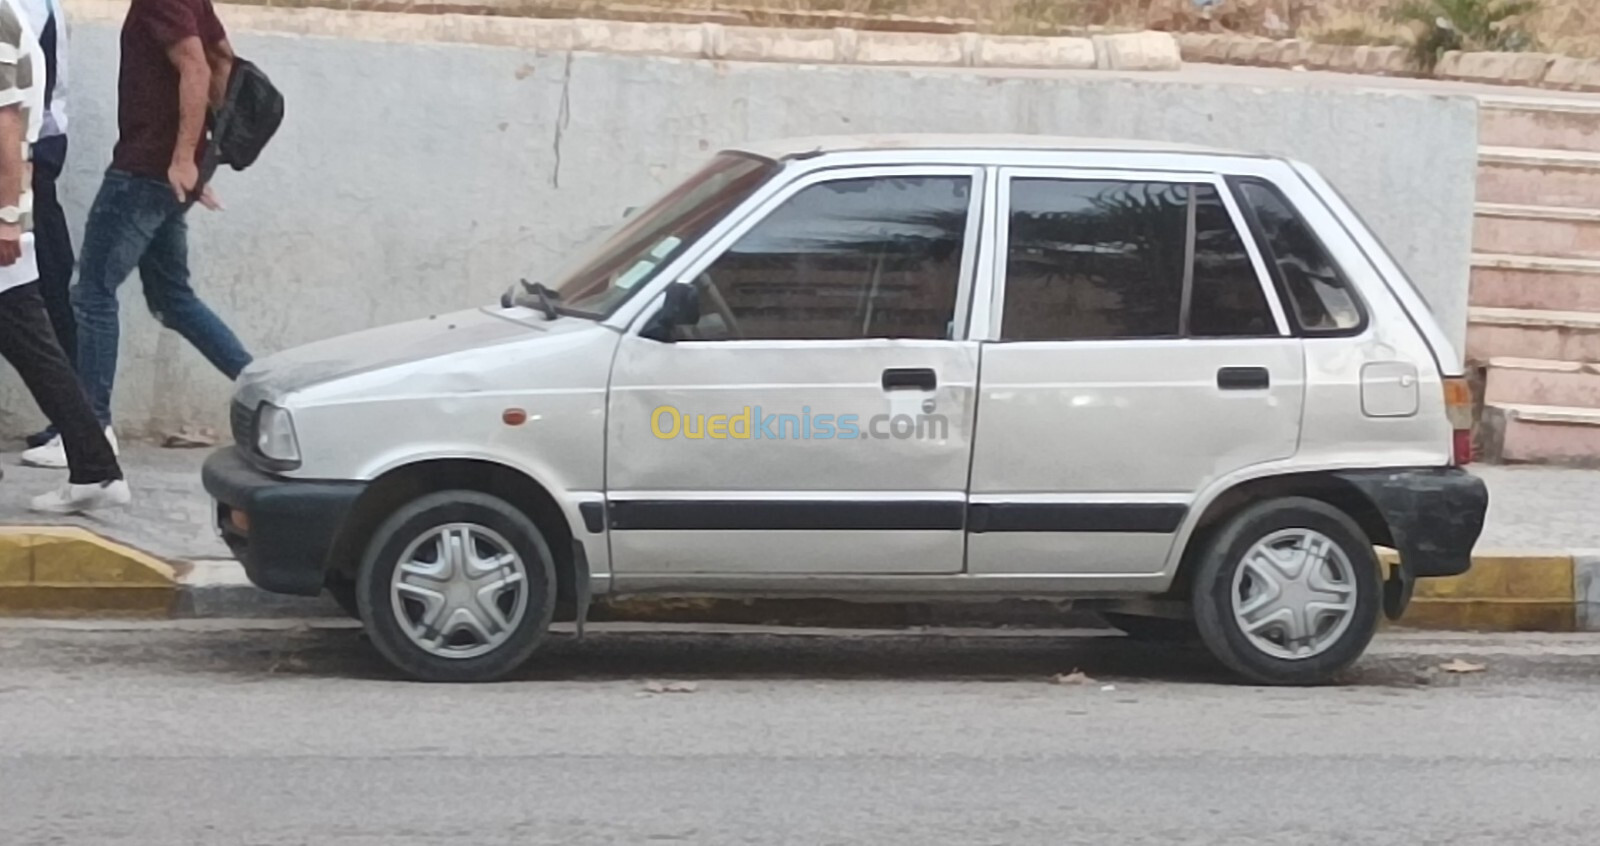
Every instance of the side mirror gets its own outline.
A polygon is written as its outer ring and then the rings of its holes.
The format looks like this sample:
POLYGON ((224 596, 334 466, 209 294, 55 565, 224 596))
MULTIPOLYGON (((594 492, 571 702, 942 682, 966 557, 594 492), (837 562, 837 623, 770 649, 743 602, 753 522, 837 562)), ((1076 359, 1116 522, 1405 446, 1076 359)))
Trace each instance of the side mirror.
POLYGON ((671 343, 678 339, 675 331, 678 327, 696 325, 700 319, 699 291, 693 284, 671 284, 666 290, 662 306, 649 320, 640 333, 641 337, 665 343, 671 343))

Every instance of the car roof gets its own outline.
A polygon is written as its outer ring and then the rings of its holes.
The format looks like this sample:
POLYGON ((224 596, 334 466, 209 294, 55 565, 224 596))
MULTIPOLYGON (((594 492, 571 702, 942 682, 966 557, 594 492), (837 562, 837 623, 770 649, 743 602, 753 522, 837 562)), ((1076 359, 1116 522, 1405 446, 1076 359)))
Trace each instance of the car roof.
POLYGON ((1141 153, 1177 153, 1256 157, 1260 154, 1190 144, 1128 139, 1085 138, 1039 135, 991 134, 885 134, 877 135, 821 136, 771 140, 746 144, 730 148, 734 151, 779 161, 837 153, 883 151, 936 150, 1120 152, 1141 153))

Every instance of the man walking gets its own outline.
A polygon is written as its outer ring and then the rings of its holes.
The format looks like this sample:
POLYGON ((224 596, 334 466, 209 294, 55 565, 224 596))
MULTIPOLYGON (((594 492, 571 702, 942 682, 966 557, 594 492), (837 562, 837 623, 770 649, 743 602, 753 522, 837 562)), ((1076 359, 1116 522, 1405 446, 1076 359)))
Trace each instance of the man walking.
POLYGON ((32 144, 38 137, 44 109, 44 63, 24 9, 14 0, 0 0, 0 354, 12 364, 50 421, 59 428, 71 475, 66 486, 32 500, 33 509, 66 514, 128 503, 131 495, 116 459, 53 332, 39 290, 35 236, 31 233, 33 201, 28 161, 32 144))
MULTIPOLYGON (((70 231, 58 198, 56 184, 64 167, 68 147, 66 106, 67 44, 66 22, 58 0, 25 0, 23 6, 40 47, 45 73, 43 90, 44 108, 39 139, 33 144, 32 163, 33 167, 34 231, 40 289, 55 334, 70 362, 75 357, 77 344, 76 321, 69 293, 75 258, 70 231)), ((50 441, 57 434, 52 427, 27 439, 30 448, 50 441)))
MULTIPOLYGON (((147 304, 157 319, 187 340, 214 366, 232 380, 252 359, 231 330, 196 296, 189 279, 186 214, 193 201, 218 209, 209 189, 200 185, 199 169, 208 105, 221 105, 234 55, 210 0, 132 0, 122 29, 118 100, 119 137, 110 167, 90 211, 85 230, 77 284, 71 289, 78 334, 78 372, 96 418, 109 430, 120 331, 117 289, 138 268, 147 304)), ((63 442, 56 440, 22 454, 24 463, 57 468, 67 463, 63 442)))

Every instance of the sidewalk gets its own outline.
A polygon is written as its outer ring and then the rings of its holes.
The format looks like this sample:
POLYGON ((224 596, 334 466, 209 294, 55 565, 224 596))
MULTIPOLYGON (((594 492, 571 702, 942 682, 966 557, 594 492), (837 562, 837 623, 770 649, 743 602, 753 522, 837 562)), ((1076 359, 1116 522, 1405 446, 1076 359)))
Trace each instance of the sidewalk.
POLYGON ((13 443, 0 452, 0 467, 6 475, 0 482, 0 525, 77 525, 147 552, 168 562, 227 559, 230 555, 212 527, 212 504, 199 483, 200 466, 211 449, 171 450, 138 443, 122 444, 121 462, 135 494, 130 508, 93 517, 59 518, 34 514, 26 509, 30 498, 66 481, 66 471, 49 471, 21 466, 16 459, 21 446, 13 443))
MULTIPOLYGON (((252 588, 211 527, 211 503, 199 483, 199 468, 210 450, 167 450, 144 444, 124 444, 123 463, 134 489, 135 501, 128 510, 90 518, 47 518, 26 511, 27 500, 64 480, 64 473, 18 466, 13 448, 0 459, 6 475, 0 483, 0 527, 12 526, 77 525, 175 565, 184 587, 174 613, 184 616, 260 616, 337 614, 330 601, 273 596, 252 588)), ((1489 520, 1478 547, 1479 553, 1514 554, 1520 558, 1542 555, 1600 557, 1600 471, 1545 467, 1502 467, 1482 465, 1473 469, 1489 483, 1491 494, 1489 520)), ((1444 592, 1458 601, 1480 599, 1479 593, 1444 592)))

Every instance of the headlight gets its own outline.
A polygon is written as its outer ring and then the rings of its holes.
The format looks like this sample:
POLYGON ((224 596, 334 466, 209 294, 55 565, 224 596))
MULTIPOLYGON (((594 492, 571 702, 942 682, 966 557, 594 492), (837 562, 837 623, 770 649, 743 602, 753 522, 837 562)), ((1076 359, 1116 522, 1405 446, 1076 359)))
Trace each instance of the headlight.
POLYGON ((273 462, 291 467, 299 465, 301 459, 292 417, 288 410, 268 403, 263 403, 258 407, 256 423, 256 447, 261 455, 273 462))

